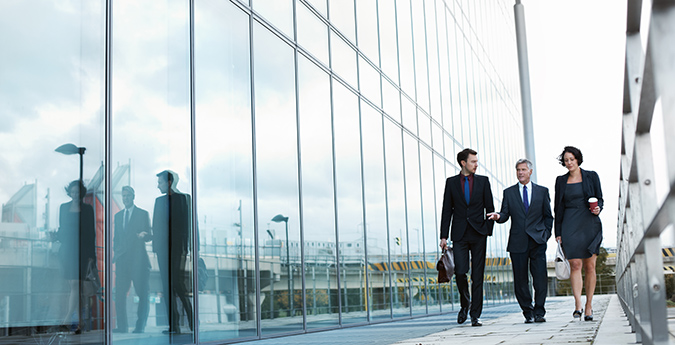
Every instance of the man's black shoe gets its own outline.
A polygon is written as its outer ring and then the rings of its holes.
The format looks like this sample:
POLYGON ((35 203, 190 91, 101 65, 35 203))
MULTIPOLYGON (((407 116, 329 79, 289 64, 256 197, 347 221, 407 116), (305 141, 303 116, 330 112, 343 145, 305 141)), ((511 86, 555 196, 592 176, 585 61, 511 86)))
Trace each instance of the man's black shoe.
POLYGON ((523 323, 530 324, 534 322, 534 318, 530 317, 526 317, 525 322, 523 323))
POLYGON ((536 316, 534 321, 538 323, 546 322, 546 321, 545 317, 541 316, 536 316))
POLYGON ((482 323, 479 318, 472 318, 472 326, 482 326, 482 323))
POLYGON ((460 324, 464 323, 467 320, 468 308, 460 308, 460 310, 457 317, 457 323, 460 324))

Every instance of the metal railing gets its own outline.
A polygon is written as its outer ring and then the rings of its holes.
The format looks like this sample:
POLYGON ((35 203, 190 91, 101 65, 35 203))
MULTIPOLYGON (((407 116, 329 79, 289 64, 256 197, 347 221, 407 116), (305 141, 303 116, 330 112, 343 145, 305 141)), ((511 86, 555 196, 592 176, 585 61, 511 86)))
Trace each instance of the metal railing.
POLYGON ((660 235, 674 223, 675 213, 675 139, 671 136, 675 131, 675 0, 655 0, 644 3, 640 0, 629 0, 627 14, 623 115, 622 152, 617 242, 618 246, 616 271, 618 296, 638 342, 646 344, 669 344, 669 336, 660 235), (665 162, 659 159, 657 164, 667 164, 667 195, 663 201, 658 201, 655 183, 655 161, 652 153, 653 149, 665 149, 665 162), (665 130, 665 148, 655 147, 652 138, 652 132, 665 130), (651 125, 656 114, 661 109, 663 117, 663 127, 651 125))

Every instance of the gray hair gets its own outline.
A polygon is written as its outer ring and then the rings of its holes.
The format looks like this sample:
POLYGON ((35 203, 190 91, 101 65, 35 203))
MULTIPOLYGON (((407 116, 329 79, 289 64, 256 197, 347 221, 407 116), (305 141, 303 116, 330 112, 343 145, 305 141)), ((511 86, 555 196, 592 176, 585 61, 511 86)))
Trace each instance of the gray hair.
POLYGON ((531 161, 525 158, 522 158, 518 160, 515 165, 516 169, 517 169, 518 165, 523 164, 523 163, 527 164, 528 169, 532 170, 533 169, 533 165, 531 161))
POLYGON ((135 196, 135 192, 133 188, 130 186, 123 186, 122 188, 122 192, 126 191, 130 193, 130 194, 135 196))

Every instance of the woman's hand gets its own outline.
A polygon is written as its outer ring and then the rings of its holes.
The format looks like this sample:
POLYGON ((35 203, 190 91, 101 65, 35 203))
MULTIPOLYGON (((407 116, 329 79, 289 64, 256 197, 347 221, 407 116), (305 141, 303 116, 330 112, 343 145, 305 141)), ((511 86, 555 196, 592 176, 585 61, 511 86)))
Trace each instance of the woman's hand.
POLYGON ((447 244, 447 240, 445 238, 441 238, 441 240, 440 245, 441 249, 446 249, 447 244))
POLYGON ((598 214, 599 216, 600 211, 600 207, 598 206, 595 207, 595 208, 591 210, 592 213, 597 216, 598 214))
POLYGON ((557 243, 561 243, 561 236, 556 236, 556 238, 555 239, 557 243))

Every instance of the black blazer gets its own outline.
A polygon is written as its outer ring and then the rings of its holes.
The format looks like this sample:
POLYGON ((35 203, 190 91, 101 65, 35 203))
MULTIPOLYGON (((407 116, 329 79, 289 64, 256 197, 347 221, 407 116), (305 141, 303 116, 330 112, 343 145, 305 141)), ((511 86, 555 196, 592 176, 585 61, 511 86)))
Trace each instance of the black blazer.
POLYGON ((449 228, 452 220, 451 242, 461 240, 468 224, 479 233, 483 235, 491 236, 493 231, 494 222, 487 220, 486 214, 494 211, 493 197, 488 177, 474 174, 473 188, 469 204, 467 206, 461 181, 460 174, 447 178, 445 187, 441 221, 440 238, 448 238, 449 228))
POLYGON ((528 236, 532 238, 537 244, 545 244, 550 237, 553 224, 553 218, 550 205, 550 198, 548 188, 532 183, 531 199, 530 206, 526 214, 518 183, 504 190, 503 195, 503 199, 498 223, 504 223, 511 217, 511 227, 507 247, 507 251, 514 253, 523 253, 527 251, 528 245, 528 236))
POLYGON ((151 231, 149 213, 145 210, 135 207, 128 222, 126 231, 124 228, 124 209, 114 215, 114 228, 115 230, 113 243, 114 255, 114 260, 118 265, 122 262, 125 264, 131 264, 135 267, 150 269, 151 267, 145 243, 151 239, 152 235, 151 231), (145 231, 148 234, 142 239, 137 235, 145 231))
MULTIPOLYGON (((555 189, 555 201, 554 205, 555 219, 555 237, 561 236, 564 211, 564 204, 563 199, 569 175, 569 172, 556 178, 555 189)), ((589 197, 596 197, 598 200, 598 205, 602 211, 604 204, 599 176, 596 172, 580 169, 582 176, 582 185, 585 201, 587 205, 589 197)), ((598 216, 596 218, 601 228, 601 222, 598 216)))
POLYGON ((156 198, 154 207, 152 227, 153 233, 153 251, 163 257, 169 256, 175 259, 185 255, 189 251, 191 235, 191 197, 187 194, 172 191, 172 192, 156 198))

